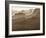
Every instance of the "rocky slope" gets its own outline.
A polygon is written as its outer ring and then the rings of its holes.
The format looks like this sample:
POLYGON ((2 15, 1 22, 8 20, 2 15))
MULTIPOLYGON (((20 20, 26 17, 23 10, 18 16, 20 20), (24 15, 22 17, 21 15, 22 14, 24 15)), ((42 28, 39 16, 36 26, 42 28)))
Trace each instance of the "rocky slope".
POLYGON ((12 21, 12 29, 13 31, 17 31, 28 30, 39 30, 40 28, 40 9, 38 8, 36 8, 31 15, 27 16, 24 15, 26 14, 22 14, 24 13, 14 15, 12 21), (28 17, 30 18, 25 18, 28 17))

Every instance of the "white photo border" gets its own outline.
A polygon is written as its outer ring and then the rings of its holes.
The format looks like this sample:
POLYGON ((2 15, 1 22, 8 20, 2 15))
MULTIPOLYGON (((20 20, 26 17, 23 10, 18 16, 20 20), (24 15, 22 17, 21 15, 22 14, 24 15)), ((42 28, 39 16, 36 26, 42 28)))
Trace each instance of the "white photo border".
POLYGON ((16 35, 27 34, 32 34, 43 33, 43 6, 41 5, 28 5, 16 4, 9 4, 9 35, 16 35), (12 16, 11 12, 12 14, 11 9, 12 6, 16 6, 20 7, 18 6, 27 7, 31 7, 40 8, 40 30, 35 30, 23 31, 12 31, 12 16))

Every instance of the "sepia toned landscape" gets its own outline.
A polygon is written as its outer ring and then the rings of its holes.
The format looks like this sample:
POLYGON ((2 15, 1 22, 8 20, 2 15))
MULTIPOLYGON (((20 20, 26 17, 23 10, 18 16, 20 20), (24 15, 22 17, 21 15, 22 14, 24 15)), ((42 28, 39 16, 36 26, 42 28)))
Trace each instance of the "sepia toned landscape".
MULTIPOLYGON (((15 8, 13 9, 12 10, 12 31, 19 31, 32 30, 40 30, 40 8, 33 8, 27 9, 29 8, 24 9, 20 8, 20 10, 16 10, 15 8)), ((17 9, 18 9, 18 8, 17 7, 17 9)))

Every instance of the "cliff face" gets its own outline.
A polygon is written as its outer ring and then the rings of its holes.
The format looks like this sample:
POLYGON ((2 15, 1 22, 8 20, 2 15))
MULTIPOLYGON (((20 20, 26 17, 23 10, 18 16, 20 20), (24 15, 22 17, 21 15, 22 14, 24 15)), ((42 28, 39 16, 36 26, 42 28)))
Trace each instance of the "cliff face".
POLYGON ((40 28, 40 10, 41 9, 38 8, 34 9, 33 13, 30 15, 27 17, 29 17, 31 18, 26 18, 27 16, 25 16, 25 14, 21 13, 14 15, 13 19, 12 20, 12 29, 13 31, 26 30, 39 30, 40 28))

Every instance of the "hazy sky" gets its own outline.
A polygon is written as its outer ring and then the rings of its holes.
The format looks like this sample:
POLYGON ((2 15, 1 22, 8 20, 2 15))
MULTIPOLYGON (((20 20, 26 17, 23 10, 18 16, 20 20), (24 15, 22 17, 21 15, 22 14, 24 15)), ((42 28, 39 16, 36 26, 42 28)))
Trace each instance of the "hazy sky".
POLYGON ((15 11, 27 10, 31 9, 35 9, 36 8, 26 7, 17 7, 13 6, 12 9, 13 11, 17 10, 15 11))

